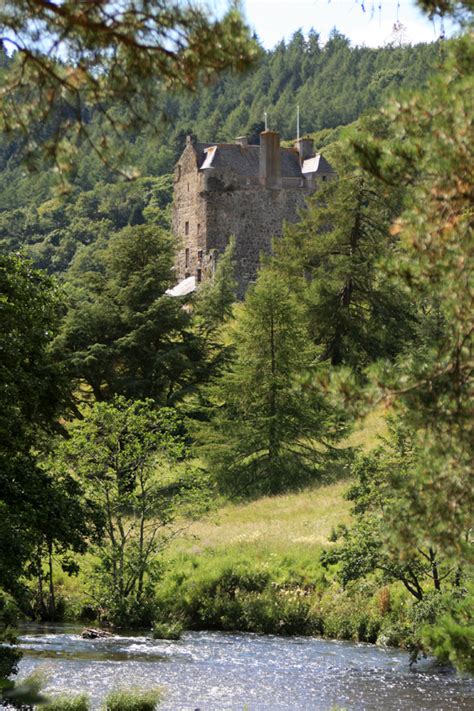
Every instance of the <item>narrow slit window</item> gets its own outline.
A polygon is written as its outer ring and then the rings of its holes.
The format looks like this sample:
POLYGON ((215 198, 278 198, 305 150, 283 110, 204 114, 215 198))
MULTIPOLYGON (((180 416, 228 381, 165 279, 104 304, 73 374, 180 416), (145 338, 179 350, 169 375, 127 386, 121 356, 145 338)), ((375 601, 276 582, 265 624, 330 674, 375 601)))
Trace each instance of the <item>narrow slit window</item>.
POLYGON ((185 235, 188 235, 189 233, 189 223, 187 220, 185 223, 185 235))
POLYGON ((197 282, 200 283, 202 278, 202 271, 201 269, 197 269, 197 282))
POLYGON ((200 250, 198 252, 198 260, 202 261, 203 256, 203 252, 204 251, 200 250))
POLYGON ((185 267, 187 268, 189 265, 189 248, 186 248, 185 251, 185 267))

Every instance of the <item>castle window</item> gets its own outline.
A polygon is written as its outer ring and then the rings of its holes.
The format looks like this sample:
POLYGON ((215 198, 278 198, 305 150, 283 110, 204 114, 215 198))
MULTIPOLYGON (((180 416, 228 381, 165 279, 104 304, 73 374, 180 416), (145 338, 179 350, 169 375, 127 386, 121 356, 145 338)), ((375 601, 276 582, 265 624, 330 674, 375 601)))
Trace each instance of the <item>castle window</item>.
POLYGON ((185 223, 185 235, 188 235, 189 233, 189 223, 187 220, 185 223))
POLYGON ((202 279, 202 271, 201 269, 197 269, 197 282, 200 283, 202 279))
POLYGON ((327 176, 325 175, 322 176, 322 180, 323 182, 327 181, 327 176))
POLYGON ((189 193, 189 183, 187 183, 187 190, 189 193))
POLYGON ((189 267, 189 248, 186 248, 185 251, 185 266, 186 268, 189 267))
POLYGON ((203 256, 203 252, 204 251, 200 250, 198 252, 198 260, 200 260, 201 261, 203 256))
POLYGON ((197 234, 200 235, 200 230, 201 226, 199 222, 197 225, 197 234))

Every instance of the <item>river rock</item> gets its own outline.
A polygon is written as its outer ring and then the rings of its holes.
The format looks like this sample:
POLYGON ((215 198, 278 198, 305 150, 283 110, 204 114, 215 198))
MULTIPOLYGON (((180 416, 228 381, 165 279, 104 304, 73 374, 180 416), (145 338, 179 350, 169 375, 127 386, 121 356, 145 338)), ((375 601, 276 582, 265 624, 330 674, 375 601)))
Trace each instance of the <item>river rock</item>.
POLYGON ((108 632, 108 631, 95 628, 85 628, 80 635, 84 639, 94 639, 112 637, 112 633, 108 632))

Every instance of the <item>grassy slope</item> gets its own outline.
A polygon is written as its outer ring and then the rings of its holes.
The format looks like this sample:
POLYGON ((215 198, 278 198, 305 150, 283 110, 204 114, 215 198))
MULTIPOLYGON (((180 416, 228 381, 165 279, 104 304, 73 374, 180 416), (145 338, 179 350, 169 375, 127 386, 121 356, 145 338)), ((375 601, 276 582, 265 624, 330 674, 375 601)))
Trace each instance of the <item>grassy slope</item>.
MULTIPOLYGON (((321 549, 329 544, 328 537, 337 524, 350 522, 350 503, 343 498, 349 484, 348 479, 325 485, 316 485, 298 492, 263 498, 247 503, 238 504, 226 503, 216 506, 207 516, 190 524, 182 535, 174 540, 164 554, 166 571, 162 585, 172 596, 176 578, 187 578, 197 584, 212 580, 225 569, 236 568, 241 570, 268 569, 273 580, 285 583, 298 580, 312 582, 321 575, 319 556, 321 549)), ((95 558, 88 553, 82 560, 80 577, 69 577, 58 569, 56 581, 58 592, 66 597, 74 610, 78 611, 86 599, 84 595, 95 558)), ((367 416, 359 428, 352 433, 345 444, 366 450, 375 446, 384 429, 383 412, 375 411, 367 416)))
POLYGON ((227 504, 206 518, 193 524, 188 531, 186 538, 176 542, 173 547, 176 552, 185 550, 197 554, 212 550, 216 553, 222 551, 228 552, 230 548, 241 548, 251 546, 264 552, 273 552, 281 554, 300 546, 312 546, 325 543, 328 535, 333 527, 349 520, 349 504, 343 498, 343 494, 347 487, 347 481, 290 494, 262 498, 247 504, 227 504))
MULTIPOLYGON (((350 503, 343 498, 349 484, 347 480, 323 486, 317 486, 294 493, 262 498, 245 504, 226 504, 190 526, 185 535, 175 541, 166 555, 171 559, 182 557, 245 558, 265 560, 269 556, 282 557, 287 556, 300 561, 304 567, 304 559, 313 557, 316 551, 328 543, 328 536, 338 524, 350 522, 350 503)), ((376 445, 379 436, 384 430, 384 420, 382 411, 375 411, 367 416, 360 427, 354 431, 346 443, 367 450, 376 445)))

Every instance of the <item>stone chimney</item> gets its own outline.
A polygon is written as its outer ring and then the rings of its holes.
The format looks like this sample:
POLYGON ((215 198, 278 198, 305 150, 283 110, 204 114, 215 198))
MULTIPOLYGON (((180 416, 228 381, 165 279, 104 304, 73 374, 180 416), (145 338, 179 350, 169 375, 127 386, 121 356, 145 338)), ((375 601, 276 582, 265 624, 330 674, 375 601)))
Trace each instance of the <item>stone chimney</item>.
POLYGON ((263 179, 268 187, 275 186, 280 181, 281 177, 280 142, 280 137, 278 132, 267 130, 260 134, 259 174, 261 179, 263 179))
POLYGON ((244 147, 248 146, 248 140, 247 136, 241 136, 234 139, 236 144, 244 147))
POLYGON ((314 143, 313 139, 307 138, 300 138, 296 143, 296 149, 298 150, 300 157, 300 163, 302 164, 305 159, 311 158, 315 156, 314 149, 314 143))

